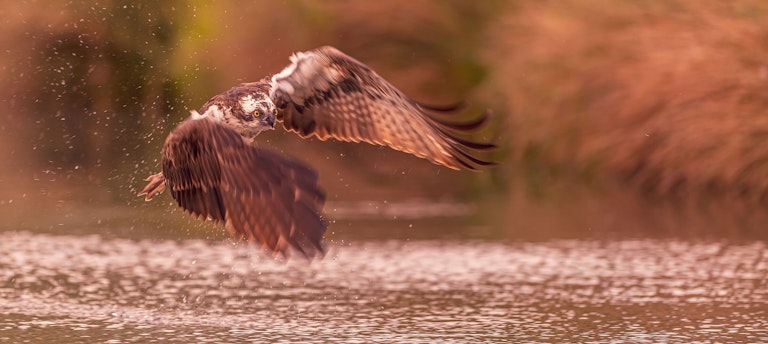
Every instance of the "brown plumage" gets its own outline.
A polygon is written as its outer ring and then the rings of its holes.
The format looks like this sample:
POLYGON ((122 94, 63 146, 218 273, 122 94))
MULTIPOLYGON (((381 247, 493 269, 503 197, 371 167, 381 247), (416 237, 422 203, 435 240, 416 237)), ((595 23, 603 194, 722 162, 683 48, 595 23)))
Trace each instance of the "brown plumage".
POLYGON ((473 132, 487 120, 486 114, 468 122, 452 122, 438 114, 457 110, 459 106, 442 107, 425 105, 410 99, 365 65, 327 45, 312 51, 294 54, 291 58, 292 63, 281 72, 258 82, 240 84, 210 99, 203 107, 171 132, 162 150, 163 171, 148 178, 149 184, 138 194, 149 200, 167 187, 180 206, 194 215, 224 223, 232 234, 263 245, 271 251, 285 253, 290 246, 309 257, 322 252, 321 239, 326 227, 320 216, 325 197, 318 185, 316 172, 303 164, 277 153, 259 147, 246 141, 264 130, 272 129, 276 120, 282 122, 285 128, 304 137, 315 136, 322 140, 332 138, 343 141, 368 143, 386 146, 421 157, 450 168, 475 170, 494 163, 476 157, 476 152, 493 149, 494 145, 466 140, 457 134, 473 132))
POLYGON ((282 154, 250 144, 237 132, 208 118, 202 118, 184 121, 169 135, 162 150, 163 173, 149 178, 153 179, 140 194, 146 194, 148 200, 158 193, 154 189, 161 184, 156 179, 164 178, 173 197, 183 209, 202 219, 208 219, 225 224, 227 229, 236 237, 261 244, 272 251, 285 253, 290 246, 308 257, 323 252, 320 243, 326 226, 319 216, 325 199, 324 192, 317 186, 318 178, 317 173, 309 167, 282 154))
POLYGON ((429 106, 413 101, 364 64, 327 45, 311 52, 297 54, 292 58, 293 64, 280 73, 272 77, 270 97, 278 108, 278 118, 287 130, 296 132, 303 137, 315 136, 322 140, 332 138, 343 141, 362 142, 386 146, 421 157, 453 169, 467 168, 474 171, 480 166, 487 166, 493 164, 477 158, 467 150, 487 150, 496 147, 490 144, 472 142, 459 137, 453 132, 466 132, 474 130, 487 120, 486 114, 469 123, 451 123, 429 112, 452 112, 456 107, 442 108, 429 106))

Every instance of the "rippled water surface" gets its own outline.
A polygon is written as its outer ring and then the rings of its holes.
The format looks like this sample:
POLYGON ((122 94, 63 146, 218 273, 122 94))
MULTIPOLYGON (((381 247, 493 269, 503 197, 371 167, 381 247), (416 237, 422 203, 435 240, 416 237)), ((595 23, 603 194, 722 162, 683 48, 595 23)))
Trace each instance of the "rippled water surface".
POLYGON ((276 260, 249 247, 226 241, 182 240, 138 240, 16 232, 1 232, 0 245, 0 341, 56 342, 329 342, 495 342, 768 342, 768 248, 761 242, 730 243, 663 240, 615 240, 604 242, 584 240, 559 240, 536 242, 442 241, 370 241, 331 244, 326 258, 309 263, 300 259, 276 260))

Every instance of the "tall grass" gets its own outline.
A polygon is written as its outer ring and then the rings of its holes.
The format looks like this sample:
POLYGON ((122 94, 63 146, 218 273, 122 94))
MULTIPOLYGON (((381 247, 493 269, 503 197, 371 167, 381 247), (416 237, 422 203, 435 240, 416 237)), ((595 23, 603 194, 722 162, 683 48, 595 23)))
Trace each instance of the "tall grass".
POLYGON ((652 194, 699 195, 703 193, 734 196, 768 202, 768 4, 757 1, 713 2, 675 0, 659 2, 625 1, 559 1, 527 2, 511 9, 489 34, 485 56, 495 73, 485 88, 509 115, 510 158, 532 174, 546 173, 550 177, 573 175, 582 180, 598 180, 616 177, 652 194))

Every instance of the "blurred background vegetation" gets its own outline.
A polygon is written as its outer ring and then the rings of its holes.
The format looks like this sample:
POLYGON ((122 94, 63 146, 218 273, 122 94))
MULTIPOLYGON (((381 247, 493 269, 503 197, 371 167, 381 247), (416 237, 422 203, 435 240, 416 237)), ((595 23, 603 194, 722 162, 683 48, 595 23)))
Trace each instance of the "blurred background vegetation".
POLYGON ((764 233, 768 186, 768 3, 752 0, 722 2, 683 0, 656 2, 626 1, 307 1, 75 1, 65 3, 44 1, 1 2, 0 100, 5 111, 0 116, 0 208, 9 226, 36 226, 33 217, 56 214, 50 223, 88 223, 110 218, 128 204, 133 216, 149 210, 134 195, 145 177, 159 169, 159 150, 168 131, 211 96, 240 82, 254 81, 283 69, 291 53, 330 44, 366 63, 411 97, 431 104, 468 100, 467 117, 490 108, 494 119, 476 139, 497 141, 499 167, 482 173, 454 172, 398 152, 371 146, 333 142, 311 143, 280 131, 263 134, 261 142, 317 166, 331 202, 417 198, 459 200, 482 204, 479 216, 532 232, 560 231, 564 222, 577 230, 604 233, 616 228, 653 227, 673 231, 680 223, 669 219, 692 208, 707 215, 691 227, 725 218, 723 227, 764 233), (94 214, 95 203, 108 214, 94 214))

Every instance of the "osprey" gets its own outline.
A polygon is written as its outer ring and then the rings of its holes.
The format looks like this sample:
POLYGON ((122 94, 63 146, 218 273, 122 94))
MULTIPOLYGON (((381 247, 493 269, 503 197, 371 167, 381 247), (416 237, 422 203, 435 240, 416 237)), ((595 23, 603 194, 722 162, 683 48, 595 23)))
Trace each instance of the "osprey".
POLYGON ((455 111, 459 106, 443 107, 429 106, 410 99, 364 64, 330 46, 326 46, 311 51, 295 53, 290 59, 291 63, 279 73, 256 82, 240 84, 210 99, 169 134, 162 149, 162 171, 147 178, 148 183, 139 193, 148 201, 167 188, 180 207, 197 217, 224 223, 229 232, 239 238, 258 243, 272 252, 286 254, 290 247, 309 258, 323 253, 321 240, 327 226, 321 215, 326 196, 318 184, 318 175, 311 167, 280 153, 256 145, 251 142, 261 131, 273 129, 276 122, 281 122, 286 129, 302 136, 381 145, 412 154, 448 168, 476 170, 494 163, 476 158, 471 152, 492 149, 492 144, 474 142, 458 137, 456 133, 473 131, 485 122, 487 115, 462 123, 447 121, 434 113, 455 111))

